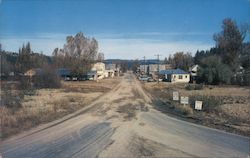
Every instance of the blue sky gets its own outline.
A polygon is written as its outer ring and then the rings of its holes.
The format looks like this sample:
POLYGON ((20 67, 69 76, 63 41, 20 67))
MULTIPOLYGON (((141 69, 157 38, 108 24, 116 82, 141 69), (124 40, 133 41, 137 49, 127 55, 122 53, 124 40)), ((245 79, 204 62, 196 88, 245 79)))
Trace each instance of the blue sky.
POLYGON ((240 25, 250 21, 250 0, 73 0, 0 0, 0 41, 5 50, 17 51, 20 46, 25 42, 30 41, 33 50, 39 52, 43 51, 44 54, 50 55, 55 47, 63 47, 67 35, 73 35, 80 31, 89 37, 95 37, 99 43, 99 51, 105 53, 105 58, 140 59, 144 55, 149 58, 154 58, 154 54, 162 54, 163 57, 178 51, 188 51, 194 53, 198 49, 208 49, 214 45, 213 34, 220 31, 223 18, 229 17, 233 19, 240 25))

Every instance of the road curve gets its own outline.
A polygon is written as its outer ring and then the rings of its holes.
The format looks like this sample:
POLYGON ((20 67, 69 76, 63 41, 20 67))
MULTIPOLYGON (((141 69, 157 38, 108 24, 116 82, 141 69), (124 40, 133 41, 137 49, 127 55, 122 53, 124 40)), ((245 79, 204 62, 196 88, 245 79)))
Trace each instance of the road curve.
POLYGON ((135 78, 132 73, 126 73, 119 84, 112 91, 101 97, 90 105, 87 110, 72 116, 64 121, 50 123, 49 126, 41 126, 1 142, 0 149, 3 158, 31 158, 58 157, 62 158, 75 157, 139 157, 143 156, 156 157, 248 157, 250 154, 250 138, 228 133, 187 122, 173 118, 154 109, 152 105, 151 98, 142 88, 140 83, 135 78))

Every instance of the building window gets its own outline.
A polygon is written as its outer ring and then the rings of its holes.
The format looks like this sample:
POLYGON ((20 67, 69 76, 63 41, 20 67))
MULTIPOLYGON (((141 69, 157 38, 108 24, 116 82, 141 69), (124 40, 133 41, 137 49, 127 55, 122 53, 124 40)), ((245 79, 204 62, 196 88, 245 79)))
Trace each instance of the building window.
POLYGON ((183 79, 183 76, 181 75, 179 75, 179 79, 183 79))
POLYGON ((185 75, 185 78, 187 78, 187 75, 185 75))

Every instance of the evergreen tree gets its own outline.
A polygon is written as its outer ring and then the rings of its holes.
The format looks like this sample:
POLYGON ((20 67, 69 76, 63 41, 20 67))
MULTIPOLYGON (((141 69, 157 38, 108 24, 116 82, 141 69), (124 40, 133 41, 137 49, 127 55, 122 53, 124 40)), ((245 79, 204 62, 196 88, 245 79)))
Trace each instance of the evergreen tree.
POLYGON ((219 33, 214 35, 214 39, 216 42, 216 48, 220 49, 219 50, 218 54, 221 56, 223 63, 224 63, 230 66, 233 71, 235 72, 239 65, 239 55, 241 50, 244 37, 243 33, 241 33, 236 23, 236 22, 229 18, 223 20, 222 29, 223 30, 219 33))

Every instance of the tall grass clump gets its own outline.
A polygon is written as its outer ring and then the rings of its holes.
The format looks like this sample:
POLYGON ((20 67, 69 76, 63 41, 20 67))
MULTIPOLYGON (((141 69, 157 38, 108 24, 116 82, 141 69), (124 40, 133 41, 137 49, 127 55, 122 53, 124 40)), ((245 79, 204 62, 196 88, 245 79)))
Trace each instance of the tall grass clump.
POLYGON ((203 85, 201 84, 189 84, 185 86, 185 89, 188 90, 202 90, 203 89, 203 85))

